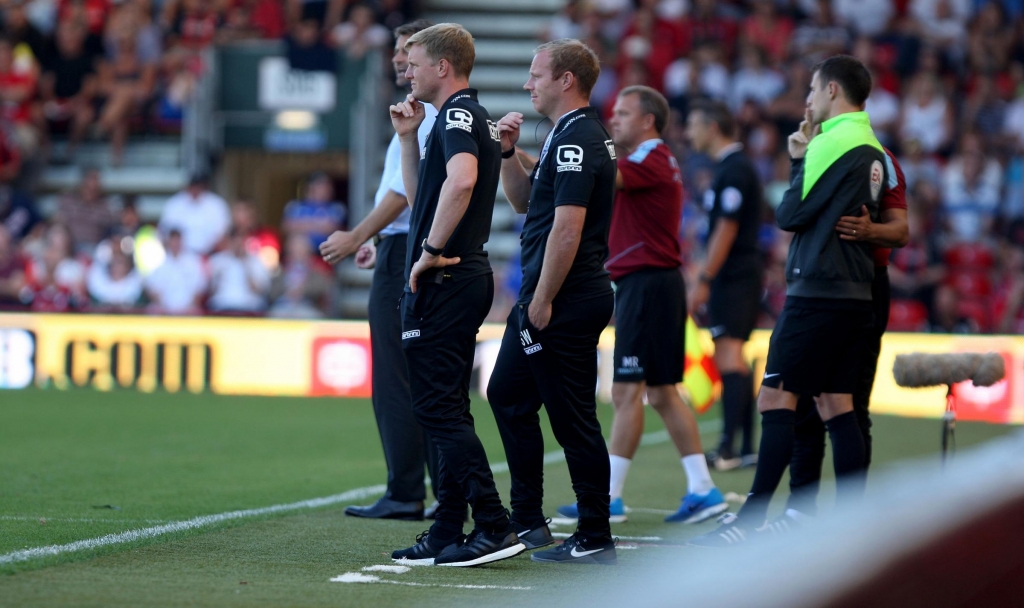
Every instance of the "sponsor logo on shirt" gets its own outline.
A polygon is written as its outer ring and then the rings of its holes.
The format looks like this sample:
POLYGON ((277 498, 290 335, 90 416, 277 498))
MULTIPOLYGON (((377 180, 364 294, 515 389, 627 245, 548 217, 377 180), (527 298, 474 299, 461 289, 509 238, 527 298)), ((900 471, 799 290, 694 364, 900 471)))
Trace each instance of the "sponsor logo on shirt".
POLYGON ((871 199, 877 201, 882 188, 883 176, 883 167, 881 162, 876 160, 871 165, 870 183, 871 199))
POLYGON ((613 140, 605 140, 604 144, 608 150, 611 159, 616 161, 616 155, 615 146, 613 140))
POLYGON ((500 135, 497 124, 490 120, 487 120, 487 122, 491 139, 495 141, 500 142, 500 135))
POLYGON ((449 108, 446 114, 446 130, 456 128, 471 132, 472 128, 473 118, 471 113, 463 109, 455 108, 449 108))
POLYGON ((572 145, 562 145, 558 147, 556 158, 557 166, 557 172, 569 171, 582 172, 583 155, 583 151, 580 146, 572 145))
POLYGON ((524 348, 524 352, 529 355, 542 350, 542 345, 538 343, 534 344, 532 338, 530 335, 529 330, 525 329, 520 331, 520 337, 521 343, 524 348))
POLYGON ((420 330, 412 330, 403 332, 401 336, 403 340, 420 337, 420 330))

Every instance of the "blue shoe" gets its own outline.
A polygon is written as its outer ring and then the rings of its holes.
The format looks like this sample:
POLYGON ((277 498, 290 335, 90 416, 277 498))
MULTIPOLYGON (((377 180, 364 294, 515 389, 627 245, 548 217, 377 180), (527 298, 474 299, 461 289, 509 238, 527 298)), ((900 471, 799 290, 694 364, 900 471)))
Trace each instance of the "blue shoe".
POLYGON ((665 518, 665 522, 681 522, 687 524, 699 523, 722 513, 728 510, 728 505, 718 488, 714 488, 705 495, 698 495, 691 493, 687 494, 682 500, 681 506, 677 512, 665 518))
MULTIPOLYGON (((626 510, 621 497, 610 502, 610 512, 609 523, 622 523, 627 521, 626 510)), ((557 508, 557 512, 559 516, 569 519, 579 519, 579 514, 577 504, 564 505, 557 508)))

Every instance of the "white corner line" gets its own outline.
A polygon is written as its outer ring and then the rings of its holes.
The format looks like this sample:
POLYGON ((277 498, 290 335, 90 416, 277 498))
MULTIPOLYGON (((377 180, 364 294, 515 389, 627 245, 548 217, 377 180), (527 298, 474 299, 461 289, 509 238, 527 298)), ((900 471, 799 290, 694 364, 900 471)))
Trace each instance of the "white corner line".
MULTIPOLYGON (((0 566, 69 553, 85 551, 152 538, 168 534, 201 528, 222 522, 317 508, 359 500, 383 494, 387 487, 382 484, 354 489, 335 495, 253 509, 239 510, 197 517, 146 528, 125 531, 59 545, 52 545, 21 550, 0 555, 0 566)), ((654 445, 668 440, 668 434, 663 430, 645 434, 642 439, 642 445, 654 445)), ((561 449, 544 454, 544 465, 564 462, 564 454, 561 449)), ((721 429, 721 420, 699 423, 700 434, 704 434, 721 429)), ((493 474, 508 472, 508 462, 499 462, 491 466, 493 474)), ((492 588, 488 586, 458 586, 462 588, 492 588)))

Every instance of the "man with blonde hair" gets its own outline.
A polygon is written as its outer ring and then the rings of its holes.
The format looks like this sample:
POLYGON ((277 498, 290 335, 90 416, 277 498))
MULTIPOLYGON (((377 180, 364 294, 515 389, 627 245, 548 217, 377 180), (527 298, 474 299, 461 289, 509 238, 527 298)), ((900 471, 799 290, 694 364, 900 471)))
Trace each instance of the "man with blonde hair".
POLYGON ((543 442, 538 412, 545 405, 555 436, 563 448, 577 498, 579 514, 577 531, 560 546, 531 555, 538 562, 614 564, 617 558, 609 526, 609 456, 596 414, 597 343, 612 314, 613 298, 609 274, 605 269, 616 174, 614 145, 588 98, 601 70, 596 54, 578 40, 558 40, 538 47, 525 86, 536 110, 556 123, 544 144, 539 161, 529 174, 515 155, 524 115, 512 112, 498 122, 503 159, 501 173, 504 190, 515 211, 528 214, 521 236, 523 280, 518 303, 512 310, 487 392, 503 439, 512 478, 511 500, 513 524, 522 539, 531 538, 538 547, 550 535, 543 513, 543 442))
POLYGON ((409 369, 413 412, 439 451, 438 506, 431 529, 417 538, 417 545, 392 553, 393 560, 452 566, 474 566, 508 558, 526 550, 514 531, 496 489, 484 449, 475 432, 468 394, 477 333, 492 303, 494 278, 483 245, 488 240, 501 162, 497 127, 477 100, 477 92, 467 86, 475 55, 472 36, 458 24, 438 24, 415 33, 407 42, 409 68, 405 74, 413 89, 406 101, 390 107, 392 121, 401 142, 402 174, 408 199, 412 204, 405 269, 407 284, 402 300, 402 342, 409 369), (424 117, 424 102, 438 108, 438 117, 422 151, 417 138, 417 130, 424 117), (463 519, 468 502, 476 526, 468 537, 462 537, 463 519))

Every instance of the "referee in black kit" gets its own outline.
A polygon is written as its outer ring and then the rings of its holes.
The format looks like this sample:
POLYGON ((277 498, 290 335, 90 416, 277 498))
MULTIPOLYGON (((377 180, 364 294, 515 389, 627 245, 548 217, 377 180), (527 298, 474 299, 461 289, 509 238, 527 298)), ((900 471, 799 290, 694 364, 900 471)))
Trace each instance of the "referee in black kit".
POLYGON ((543 441, 538 413, 542 403, 546 408, 556 438, 564 450, 579 509, 578 530, 559 547, 532 554, 533 561, 614 564, 617 557, 609 526, 609 456, 596 414, 597 348, 600 334, 609 322, 614 304, 609 274, 605 269, 617 163, 613 143, 588 98, 600 72, 599 59, 589 47, 577 40, 562 39, 538 47, 525 86, 536 110, 554 122, 536 165, 529 175, 514 150, 524 116, 514 112, 499 120, 503 154, 501 174, 504 191, 517 213, 528 213, 521 237, 523 281, 518 302, 511 312, 487 392, 503 439, 512 479, 511 497, 513 526, 532 547, 551 543, 542 508, 543 488, 543 441))
POLYGON ((508 514, 502 504, 470 412, 469 386, 477 333, 492 303, 494 286, 492 273, 483 244, 488 240, 501 163, 498 131, 467 82, 476 56, 472 36, 460 25, 447 23, 433 26, 414 34, 407 43, 410 64, 406 75, 413 89, 406 101, 391 107, 392 120, 401 142, 403 179, 409 200, 413 202, 406 261, 407 289, 402 301, 402 340, 408 363, 414 414, 439 450, 438 506, 434 523, 413 547, 393 552, 392 559, 447 566, 474 566, 511 557, 526 549, 510 526, 508 514), (438 108, 438 117, 422 151, 417 140, 417 128, 424 118, 424 101, 438 108), (469 537, 462 537, 463 519, 468 502, 476 525, 469 537))
POLYGON ((761 183, 754 166, 735 137, 735 122, 727 107, 721 102, 699 100, 692 105, 687 120, 687 136, 693 148, 712 157, 716 162, 712 186, 704 195, 703 206, 709 214, 710 228, 706 259, 697 283, 689 292, 689 309, 692 315, 706 304, 710 322, 709 327, 715 346, 714 360, 722 376, 723 430, 717 451, 709 455, 708 462, 720 471, 755 465, 757 461, 753 440, 753 380, 751 370, 743 356, 743 349, 756 324, 762 290, 762 259, 758 245, 758 235, 764 210, 761 183), (734 452, 734 440, 737 430, 743 430, 740 452, 734 452))

